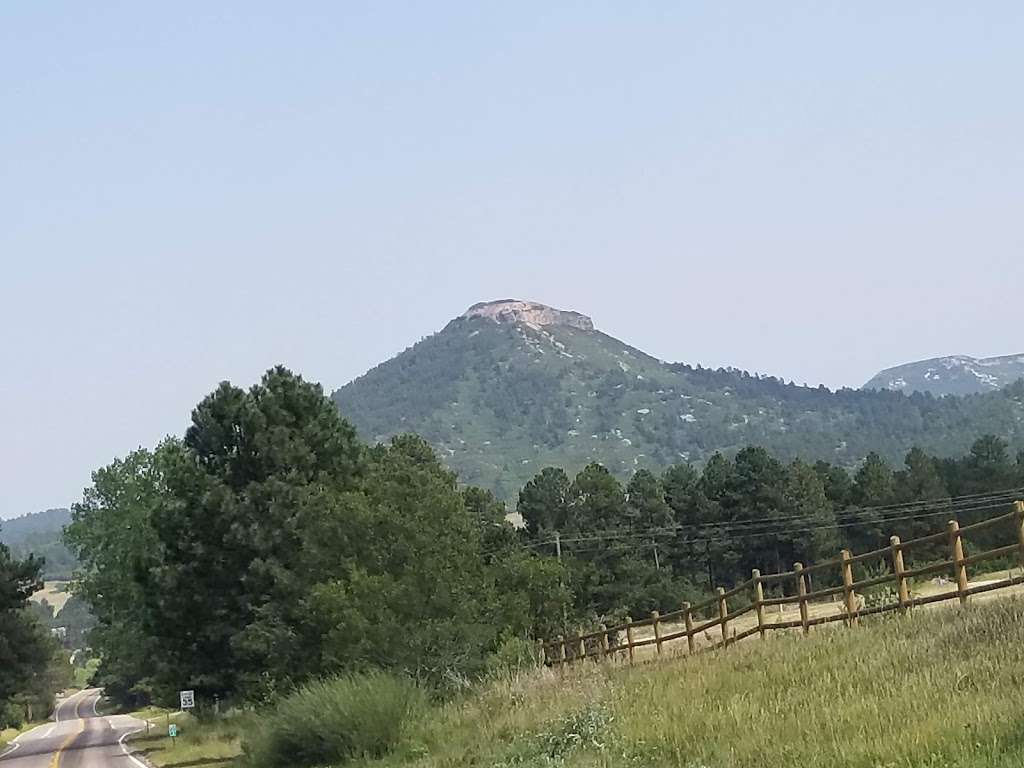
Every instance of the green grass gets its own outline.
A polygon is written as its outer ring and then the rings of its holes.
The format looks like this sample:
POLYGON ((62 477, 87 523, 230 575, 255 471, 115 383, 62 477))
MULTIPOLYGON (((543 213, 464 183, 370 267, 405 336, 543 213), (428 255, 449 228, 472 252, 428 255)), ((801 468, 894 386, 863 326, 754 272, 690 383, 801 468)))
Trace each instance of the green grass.
POLYGON ((559 678, 551 672, 490 684, 469 698, 436 709, 412 728, 394 753, 380 760, 356 763, 365 767, 456 768, 460 766, 684 766, 714 768, 782 768, 813 765, 858 768, 1008 768, 1024 762, 1024 600, 1008 599, 966 607, 920 611, 909 617, 889 616, 850 631, 840 626, 821 629, 806 638, 796 634, 742 643, 726 651, 635 667, 584 665, 559 678))
POLYGON ((173 740, 169 738, 165 710, 151 708, 133 714, 141 719, 150 719, 154 723, 150 735, 141 734, 131 740, 132 746, 143 754, 150 763, 161 768, 171 768, 202 765, 206 768, 222 768, 232 765, 241 754, 241 740, 244 733, 257 727, 251 715, 220 718, 209 722, 201 722, 188 715, 174 717, 170 720, 178 726, 179 736, 173 740))

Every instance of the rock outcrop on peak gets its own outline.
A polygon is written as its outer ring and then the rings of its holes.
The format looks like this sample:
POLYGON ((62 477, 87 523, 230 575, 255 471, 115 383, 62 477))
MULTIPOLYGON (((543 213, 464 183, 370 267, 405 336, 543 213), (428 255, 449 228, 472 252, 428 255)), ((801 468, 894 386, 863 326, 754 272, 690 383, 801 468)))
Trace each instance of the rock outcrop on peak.
POLYGON ((486 318, 498 323, 520 323, 535 327, 554 326, 566 326, 589 331, 594 329, 593 321, 589 317, 577 312, 561 310, 540 303, 511 299, 477 303, 468 309, 460 318, 486 318))

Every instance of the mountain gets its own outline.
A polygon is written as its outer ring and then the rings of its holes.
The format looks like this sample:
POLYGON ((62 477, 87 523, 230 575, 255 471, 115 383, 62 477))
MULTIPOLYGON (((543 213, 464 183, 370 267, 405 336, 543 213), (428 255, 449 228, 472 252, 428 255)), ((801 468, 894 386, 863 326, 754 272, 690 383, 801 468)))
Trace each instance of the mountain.
POLYGON ((701 462, 717 451, 734 451, 751 443, 765 446, 782 457, 820 459, 852 467, 872 450, 898 462, 914 444, 940 455, 961 455, 983 433, 1004 436, 1015 448, 1024 447, 1024 386, 959 398, 938 398, 925 394, 802 387, 736 370, 712 370, 663 362, 596 329, 589 317, 530 302, 507 300, 475 305, 441 330, 336 391, 332 398, 365 438, 375 442, 402 432, 417 432, 430 441, 465 482, 491 488, 503 499, 514 499, 521 485, 546 465, 560 465, 571 471, 598 460, 623 477, 641 466, 657 470, 677 462, 701 462))
POLYGON ((966 356, 954 356, 931 359, 902 365, 883 370, 864 385, 865 389, 885 389, 907 393, 915 392, 929 392, 935 395, 963 395, 995 391, 1024 378, 1024 355, 1012 355, 1003 357, 977 358, 966 356))
POLYGON ((63 544, 62 536, 63 528, 71 521, 71 512, 63 507, 35 513, 30 513, 17 518, 0 521, 0 543, 7 545, 17 557, 23 557, 29 554, 34 554, 45 559, 44 576, 45 580, 69 580, 77 564, 76 560, 63 544))

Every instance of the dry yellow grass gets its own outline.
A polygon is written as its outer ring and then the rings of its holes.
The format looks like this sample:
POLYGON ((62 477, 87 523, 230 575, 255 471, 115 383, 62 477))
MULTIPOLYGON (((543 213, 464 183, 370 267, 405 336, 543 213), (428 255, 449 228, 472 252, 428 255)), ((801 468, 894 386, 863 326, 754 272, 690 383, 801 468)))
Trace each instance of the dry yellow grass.
POLYGON ((33 594, 30 598, 32 601, 41 602, 44 600, 53 608, 55 614, 61 611, 71 596, 69 589, 69 582, 50 581, 45 583, 44 588, 33 594))

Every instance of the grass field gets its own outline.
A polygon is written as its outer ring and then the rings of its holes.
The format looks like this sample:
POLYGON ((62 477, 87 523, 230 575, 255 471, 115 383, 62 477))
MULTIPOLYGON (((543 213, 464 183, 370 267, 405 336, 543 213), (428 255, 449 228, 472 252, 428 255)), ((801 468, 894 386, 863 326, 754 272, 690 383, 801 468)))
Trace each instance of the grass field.
POLYGON ((148 735, 142 734, 132 739, 132 745, 146 756, 149 762, 161 768, 182 768, 200 765, 209 768, 222 768, 230 765, 241 755, 241 737, 247 727, 251 727, 253 721, 247 716, 221 719, 207 723, 201 723, 191 716, 173 713, 170 721, 178 726, 179 736, 173 740, 168 737, 167 712, 156 708, 151 708, 131 714, 140 719, 152 722, 152 732, 148 735))
POLYGON ((47 581, 42 589, 31 595, 30 599, 36 602, 42 602, 44 599, 53 609, 55 614, 61 611, 71 596, 69 589, 69 582, 59 581, 47 581))
POLYGON ((392 756, 360 766, 440 768, 463 766, 689 766, 693 768, 784 768, 809 765, 866 768, 926 767, 1000 768, 1024 764, 1024 602, 1011 598, 949 610, 919 611, 908 617, 888 616, 851 630, 836 625, 805 636, 787 634, 718 652, 634 667, 586 664, 567 672, 562 680, 551 671, 491 685, 469 699, 440 708, 418 725, 392 756))

